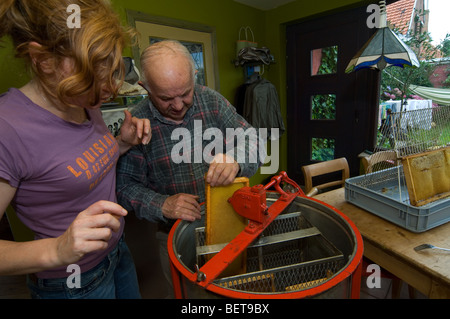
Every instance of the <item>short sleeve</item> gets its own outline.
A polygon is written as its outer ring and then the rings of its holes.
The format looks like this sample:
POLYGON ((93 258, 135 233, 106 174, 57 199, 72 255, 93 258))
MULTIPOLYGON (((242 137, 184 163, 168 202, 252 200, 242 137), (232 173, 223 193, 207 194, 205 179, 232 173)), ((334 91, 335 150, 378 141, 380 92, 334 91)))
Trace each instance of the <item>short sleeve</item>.
POLYGON ((21 179, 26 177, 27 173, 26 172, 29 166, 24 159, 27 158, 31 160, 24 145, 14 129, 5 120, 0 118, 0 178, 7 180, 12 187, 18 187, 21 179))

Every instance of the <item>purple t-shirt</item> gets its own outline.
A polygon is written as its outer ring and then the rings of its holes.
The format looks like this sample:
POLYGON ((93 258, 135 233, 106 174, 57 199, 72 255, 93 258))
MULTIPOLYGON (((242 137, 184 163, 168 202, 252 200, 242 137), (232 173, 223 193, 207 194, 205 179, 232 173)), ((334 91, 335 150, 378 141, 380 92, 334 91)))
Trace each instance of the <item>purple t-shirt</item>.
MULTIPOLYGON (((105 125, 100 110, 88 110, 89 121, 82 124, 71 123, 64 120, 35 104, 18 89, 11 89, 0 97, 0 177, 6 180, 17 189, 12 204, 22 222, 36 233, 36 239, 60 236, 65 231, 80 212, 99 200, 106 200, 116 202, 115 187, 115 173, 119 152, 118 144, 105 125)), ((115 247, 122 233, 124 224, 123 218, 120 232, 114 234, 109 243, 108 249, 88 254, 77 263, 84 272, 97 264, 115 247)), ((50 278, 67 277, 66 266, 36 274, 42 278, 50 278)))

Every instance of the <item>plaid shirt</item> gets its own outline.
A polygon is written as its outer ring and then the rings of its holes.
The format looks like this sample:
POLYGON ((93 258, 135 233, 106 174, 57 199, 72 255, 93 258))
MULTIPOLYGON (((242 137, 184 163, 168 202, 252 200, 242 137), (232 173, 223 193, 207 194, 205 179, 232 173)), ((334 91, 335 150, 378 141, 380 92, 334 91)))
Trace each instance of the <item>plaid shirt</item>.
MULTIPOLYGON (((226 153, 230 142, 226 140, 226 134, 227 128, 234 128, 234 132, 244 131, 248 133, 250 129, 254 130, 247 121, 237 114, 234 107, 220 94, 206 87, 196 86, 194 92, 194 102, 192 107, 187 111, 183 123, 178 124, 166 119, 158 112, 149 99, 142 101, 132 109, 133 116, 150 119, 152 131, 152 137, 149 145, 139 145, 134 147, 120 158, 117 168, 117 193, 119 203, 127 210, 134 211, 138 218, 144 218, 150 221, 168 223, 162 213, 161 208, 166 198, 177 193, 186 193, 198 195, 201 203, 205 201, 205 188, 204 177, 210 165, 204 159, 204 154, 214 156, 214 149, 218 153, 226 153), (214 134, 209 137, 208 132, 219 132, 215 129, 219 129, 223 137, 223 141, 217 141, 214 134), (213 146, 221 144, 223 151, 213 146)), ((234 136, 232 143, 235 160, 237 157, 240 168, 239 176, 252 176, 263 162, 265 154, 265 149, 263 144, 257 141, 251 142, 244 134, 234 136), (242 163, 238 154, 243 151, 247 154, 246 161, 242 163), (258 145, 262 145, 261 156, 258 156, 258 145)))

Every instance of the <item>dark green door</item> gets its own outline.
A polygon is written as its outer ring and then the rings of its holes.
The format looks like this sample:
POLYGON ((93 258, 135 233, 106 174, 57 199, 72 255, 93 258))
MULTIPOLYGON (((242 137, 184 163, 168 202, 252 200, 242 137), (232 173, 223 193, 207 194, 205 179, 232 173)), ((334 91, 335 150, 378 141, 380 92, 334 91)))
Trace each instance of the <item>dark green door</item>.
POLYGON ((372 149, 376 132, 379 84, 379 71, 363 70, 349 74, 345 74, 345 69, 351 59, 370 37, 374 30, 367 27, 366 22, 368 16, 366 6, 317 18, 287 26, 287 93, 288 173, 290 177, 300 182, 304 181, 300 166, 341 157, 346 157, 349 163, 351 176, 359 173, 359 161, 358 154, 367 149, 372 149))

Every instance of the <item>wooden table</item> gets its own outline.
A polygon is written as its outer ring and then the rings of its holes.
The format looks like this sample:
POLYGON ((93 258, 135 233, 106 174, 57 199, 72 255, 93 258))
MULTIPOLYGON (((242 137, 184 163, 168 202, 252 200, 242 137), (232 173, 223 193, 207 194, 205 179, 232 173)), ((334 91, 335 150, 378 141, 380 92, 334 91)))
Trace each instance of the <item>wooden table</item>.
POLYGON ((433 249, 428 249, 417 253, 413 248, 424 243, 429 243, 439 247, 450 248, 450 222, 421 233, 413 233, 362 209, 346 201, 344 187, 336 190, 331 191, 314 196, 314 198, 333 206, 350 218, 359 230, 363 238, 364 244, 364 255, 372 261, 393 274, 411 286, 430 298, 450 298, 450 252, 433 249))

